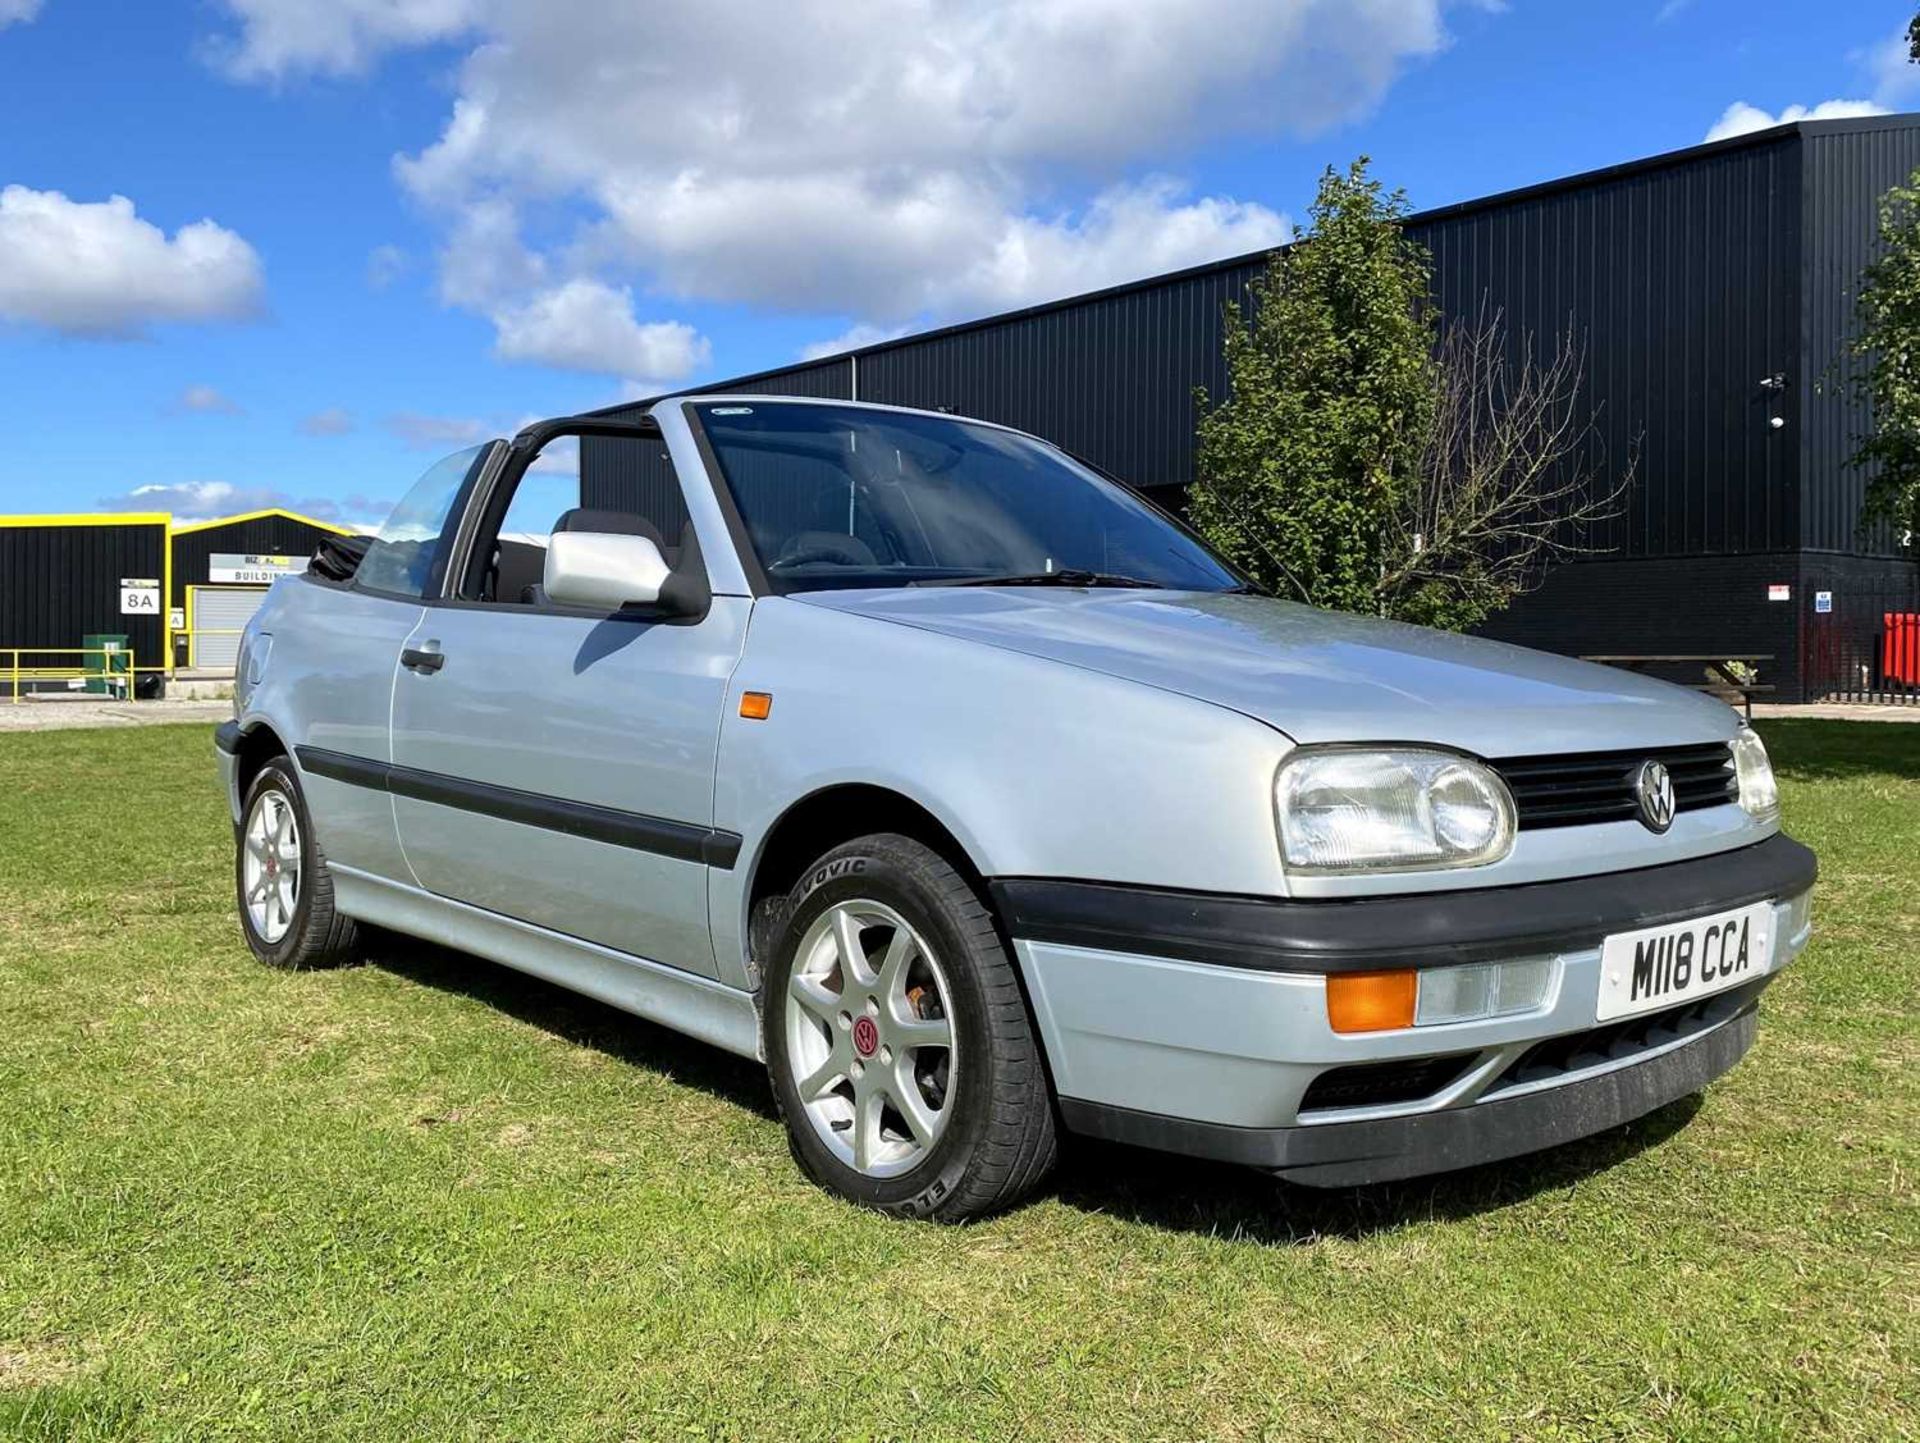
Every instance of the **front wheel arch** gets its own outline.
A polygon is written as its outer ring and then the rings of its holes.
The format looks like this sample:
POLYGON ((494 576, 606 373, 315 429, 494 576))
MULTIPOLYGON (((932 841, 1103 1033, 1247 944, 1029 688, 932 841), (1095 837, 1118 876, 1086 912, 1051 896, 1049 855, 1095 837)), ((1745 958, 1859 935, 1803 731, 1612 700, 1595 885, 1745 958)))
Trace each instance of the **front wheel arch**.
POLYGON ((259 771, 269 762, 278 758, 291 759, 291 750, 270 724, 263 720, 243 726, 236 752, 235 785, 237 799, 244 802, 259 771))
POLYGON ((788 899, 809 866, 840 845, 860 837, 884 834, 903 835, 927 847, 961 874, 992 908, 981 868, 950 827, 923 804, 895 789, 868 783, 842 783, 815 790, 789 806, 768 829, 755 854, 748 879, 746 907, 747 967, 757 987, 774 939, 785 919, 788 899))

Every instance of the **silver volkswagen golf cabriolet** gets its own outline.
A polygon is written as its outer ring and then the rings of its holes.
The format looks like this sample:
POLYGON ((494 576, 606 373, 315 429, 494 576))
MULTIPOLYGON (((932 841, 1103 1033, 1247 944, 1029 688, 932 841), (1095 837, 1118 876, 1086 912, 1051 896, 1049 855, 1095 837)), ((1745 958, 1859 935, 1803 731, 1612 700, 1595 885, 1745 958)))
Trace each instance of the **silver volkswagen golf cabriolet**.
POLYGON ((1176 522, 1054 446, 1004 427, 912 410, 754 395, 659 402, 644 419, 562 418, 451 457, 426 474, 375 539, 326 546, 305 575, 278 582, 242 640, 234 717, 216 736, 236 829, 237 901, 246 942, 267 964, 306 968, 351 958, 363 923, 429 939, 516 967, 765 1064, 798 1164, 823 1187, 882 1211, 955 1220, 1006 1206, 1047 1174, 1061 1130, 1249 1165, 1301 1183, 1340 1187, 1485 1163, 1595 1133, 1700 1090, 1752 1044, 1758 995, 1808 941, 1815 858, 1782 832, 1764 745, 1722 702, 1650 680, 1510 646, 1289 604, 1259 595, 1176 522))

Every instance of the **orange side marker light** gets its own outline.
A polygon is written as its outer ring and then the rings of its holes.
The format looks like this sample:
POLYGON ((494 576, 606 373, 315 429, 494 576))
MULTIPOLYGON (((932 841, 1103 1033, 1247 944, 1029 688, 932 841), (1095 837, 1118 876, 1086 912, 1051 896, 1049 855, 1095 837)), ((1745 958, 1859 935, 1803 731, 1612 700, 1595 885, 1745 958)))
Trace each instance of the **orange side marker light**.
POLYGON ((1337 974, 1327 977, 1326 1000, 1329 1023, 1335 1033, 1360 1033, 1412 1027, 1414 1023, 1417 992, 1417 973, 1411 970, 1394 970, 1337 974))
POLYGON ((769 717, 773 699, 770 693, 751 691, 745 691, 741 698, 739 713, 742 718, 754 720, 763 720, 769 717))

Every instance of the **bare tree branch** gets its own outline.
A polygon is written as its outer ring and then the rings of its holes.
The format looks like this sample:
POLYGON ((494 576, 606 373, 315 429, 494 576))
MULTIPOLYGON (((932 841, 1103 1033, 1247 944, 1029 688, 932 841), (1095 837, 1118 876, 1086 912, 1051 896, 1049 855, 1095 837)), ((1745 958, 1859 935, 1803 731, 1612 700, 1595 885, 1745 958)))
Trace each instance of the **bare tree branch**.
POLYGON ((1595 529, 1621 516, 1635 475, 1631 461, 1612 479, 1603 478, 1590 460, 1601 451, 1596 414, 1582 407, 1583 356, 1570 328, 1538 359, 1532 335, 1512 337, 1499 310, 1483 310, 1475 320, 1454 322, 1443 331, 1438 354, 1439 395, 1422 453, 1418 483, 1400 496, 1380 581, 1383 609, 1392 614, 1474 621, 1539 585, 1551 563, 1612 548, 1593 543, 1595 529))

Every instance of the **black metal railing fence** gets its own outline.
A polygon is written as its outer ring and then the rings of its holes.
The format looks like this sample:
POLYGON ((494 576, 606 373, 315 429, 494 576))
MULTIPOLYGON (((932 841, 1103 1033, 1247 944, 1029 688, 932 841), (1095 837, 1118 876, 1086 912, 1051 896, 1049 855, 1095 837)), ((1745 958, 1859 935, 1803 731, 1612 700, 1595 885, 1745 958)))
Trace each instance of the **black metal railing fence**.
POLYGON ((1811 609, 1801 634, 1801 679, 1806 700, 1920 705, 1920 576, 1900 582, 1861 585, 1840 577, 1827 578, 1814 574, 1806 588, 1811 609))

